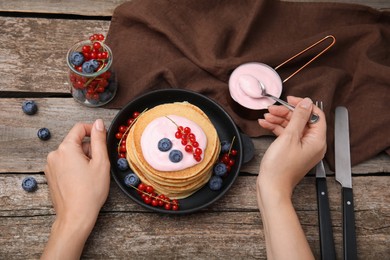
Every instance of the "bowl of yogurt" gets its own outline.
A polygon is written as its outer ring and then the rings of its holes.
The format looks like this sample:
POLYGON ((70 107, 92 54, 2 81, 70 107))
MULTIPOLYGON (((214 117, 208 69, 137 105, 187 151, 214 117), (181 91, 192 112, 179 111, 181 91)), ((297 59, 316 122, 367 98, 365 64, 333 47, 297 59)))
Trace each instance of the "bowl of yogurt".
POLYGON ((265 109, 276 102, 274 100, 261 94, 260 82, 266 87, 268 93, 279 98, 282 92, 282 80, 277 72, 271 67, 265 64, 256 62, 251 62, 240 65, 233 71, 229 79, 229 90, 232 101, 231 104, 235 111, 246 117, 257 117, 261 114, 261 110, 265 109))

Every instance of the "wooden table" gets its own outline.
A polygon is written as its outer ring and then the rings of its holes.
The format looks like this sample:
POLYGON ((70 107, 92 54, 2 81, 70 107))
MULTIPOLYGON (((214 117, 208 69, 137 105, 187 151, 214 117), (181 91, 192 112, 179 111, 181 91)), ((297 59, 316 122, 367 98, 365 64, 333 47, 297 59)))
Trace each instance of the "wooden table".
MULTIPOLYGON (((77 104, 68 93, 67 72, 65 57, 67 49, 74 43, 94 33, 107 33, 114 7, 125 1, 121 0, 76 1, 17 0, 0 2, 0 189, 0 259, 38 259, 46 242, 55 216, 43 170, 48 152, 55 149, 76 121, 92 122, 97 118, 103 118, 108 127, 118 110, 92 109, 77 104), (28 116, 22 112, 21 105, 25 99, 34 99, 39 105, 38 115, 28 116), (33 193, 27 193, 21 187, 21 181, 27 176, 33 176, 39 181, 39 189, 33 193), (50 128, 53 137, 45 143, 36 137, 37 130, 42 127, 50 128)), ((224 197, 211 206, 198 213, 185 216, 163 215, 149 211, 129 200, 112 180, 109 196, 83 252, 83 258, 117 258, 152 259, 156 258, 203 259, 265 259, 266 255, 263 231, 255 196, 255 183, 258 172, 258 166, 263 154, 271 142, 272 138, 254 138, 255 156, 252 161, 244 166, 238 180, 224 197)), ((389 259, 390 255, 390 158, 382 154, 353 168, 353 180, 355 201, 356 229, 359 255, 361 259, 389 259)), ((300 219, 314 254, 319 258, 319 244, 315 180, 312 175, 308 175, 297 188, 293 198, 300 219)), ((327 169, 331 211, 337 254, 342 257, 342 228, 341 187, 334 179, 334 173, 327 169)), ((379 9, 390 8, 389 0, 350 0, 345 2, 366 4, 379 9)))

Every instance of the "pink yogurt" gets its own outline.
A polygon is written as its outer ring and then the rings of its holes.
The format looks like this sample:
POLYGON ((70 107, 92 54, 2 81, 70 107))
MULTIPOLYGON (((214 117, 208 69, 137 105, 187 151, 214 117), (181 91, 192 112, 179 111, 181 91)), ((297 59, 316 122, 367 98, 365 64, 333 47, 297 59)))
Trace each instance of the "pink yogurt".
POLYGON ((266 92, 279 98, 282 92, 282 80, 275 70, 266 64, 253 62, 249 63, 243 64, 236 68, 231 75, 229 81, 229 89, 232 99, 243 107, 255 110, 265 109, 276 102, 272 99, 261 95, 261 90, 259 82, 261 82, 266 86, 266 92))
POLYGON ((176 139, 175 134, 177 131, 177 127, 171 120, 172 120, 178 125, 191 128, 191 132, 195 134, 196 139, 199 144, 199 148, 201 148, 204 152, 207 144, 207 138, 201 127, 194 122, 186 118, 175 115, 169 115, 166 117, 158 117, 149 123, 144 130, 141 137, 141 146, 143 155, 148 164, 158 171, 179 171, 193 166, 198 163, 193 157, 193 154, 185 151, 184 147, 181 143, 181 139, 176 139), (169 152, 174 149, 179 150, 183 153, 183 158, 179 163, 174 163, 169 160, 169 152), (158 142, 164 138, 168 138, 172 143, 172 147, 170 151, 163 152, 158 149, 158 142))

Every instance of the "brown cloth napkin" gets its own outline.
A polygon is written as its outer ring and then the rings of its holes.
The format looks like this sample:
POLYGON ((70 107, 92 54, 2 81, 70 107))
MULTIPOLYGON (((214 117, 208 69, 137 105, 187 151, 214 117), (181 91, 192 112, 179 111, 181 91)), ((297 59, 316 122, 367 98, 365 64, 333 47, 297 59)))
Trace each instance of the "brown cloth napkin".
MULTIPOLYGON (((325 158, 334 170, 334 112, 336 106, 345 106, 349 111, 350 122, 351 160, 354 165, 372 157, 383 151, 390 153, 390 98, 390 12, 386 11, 381 12, 365 6, 335 3, 304 3, 282 2, 271 0, 225 0, 221 1, 197 0, 134 0, 118 6, 113 15, 106 41, 112 49, 114 57, 113 67, 118 77, 119 89, 116 97, 109 107, 120 108, 139 95, 149 91, 164 88, 180 88, 192 90, 203 94, 213 99, 223 106, 243 132, 253 137, 271 134, 259 126, 256 120, 248 120, 238 114, 231 106, 228 84, 230 74, 239 65, 248 62, 262 62, 274 68, 281 63, 327 35, 334 35, 337 41, 332 48, 303 70, 283 84, 282 98, 291 95, 324 101, 328 125, 327 134, 328 150, 325 158)), ((283 80, 326 46, 327 42, 277 70, 283 80)))

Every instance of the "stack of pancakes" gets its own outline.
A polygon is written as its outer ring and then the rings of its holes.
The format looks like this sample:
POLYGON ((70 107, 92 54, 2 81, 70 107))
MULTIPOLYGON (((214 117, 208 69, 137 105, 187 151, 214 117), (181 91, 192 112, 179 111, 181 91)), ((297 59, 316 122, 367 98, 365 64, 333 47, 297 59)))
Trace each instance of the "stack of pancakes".
POLYGON ((143 183, 153 186, 158 194, 163 194, 173 199, 179 199, 187 197, 195 192, 207 183, 211 176, 213 167, 220 153, 220 142, 215 128, 205 113, 198 107, 187 102, 174 102, 176 103, 162 104, 148 110, 140 115, 132 126, 129 132, 126 143, 127 153, 127 159, 132 169, 139 177, 143 183), (207 145, 202 154, 203 158, 202 161, 182 170, 174 171, 160 171, 153 168, 144 158, 141 145, 141 137, 145 129, 154 119, 170 115, 175 115, 186 118, 192 121, 201 127, 207 138, 207 145))

